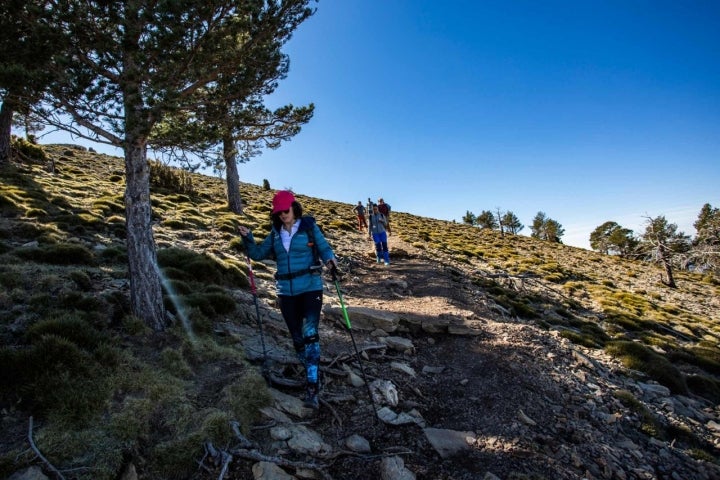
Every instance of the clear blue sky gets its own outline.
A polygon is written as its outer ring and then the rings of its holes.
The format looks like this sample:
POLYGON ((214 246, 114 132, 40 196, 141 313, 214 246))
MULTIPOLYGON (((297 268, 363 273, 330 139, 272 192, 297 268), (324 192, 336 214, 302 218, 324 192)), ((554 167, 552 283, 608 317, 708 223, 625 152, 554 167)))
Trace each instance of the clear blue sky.
POLYGON ((428 217, 460 221, 466 211, 511 210, 527 226, 521 233, 529 236, 532 219, 539 210, 565 227, 563 243, 588 248, 591 230, 610 219, 641 234, 646 216, 664 215, 688 234, 695 235, 692 225, 704 202, 720 208, 720 1, 644 0, 551 1, 321 0, 316 14, 303 24, 285 49, 291 60, 290 72, 267 105, 316 103, 316 115, 291 142, 239 166, 242 181, 259 184, 266 178, 274 189, 290 187, 298 193, 354 204, 381 196, 396 210, 428 217))

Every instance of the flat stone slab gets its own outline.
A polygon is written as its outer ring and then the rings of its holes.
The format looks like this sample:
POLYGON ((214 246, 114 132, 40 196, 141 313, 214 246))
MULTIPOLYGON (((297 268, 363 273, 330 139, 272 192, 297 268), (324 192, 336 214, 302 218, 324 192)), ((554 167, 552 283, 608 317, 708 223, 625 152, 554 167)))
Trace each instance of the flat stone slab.
MULTIPOLYGON (((372 331, 376 329, 380 329, 386 332, 396 332, 400 323, 400 318, 398 314, 391 312, 364 307, 355 307, 351 306, 346 308, 351 324, 352 328, 359 330, 372 331)), ((323 312, 327 318, 346 324, 345 319, 341 307, 327 305, 323 308, 323 312)))
POLYGON ((457 454, 464 450, 469 450, 472 444, 476 441, 477 437, 474 432, 467 432, 444 429, 426 428, 423 431, 427 439, 442 458, 447 458, 457 454))

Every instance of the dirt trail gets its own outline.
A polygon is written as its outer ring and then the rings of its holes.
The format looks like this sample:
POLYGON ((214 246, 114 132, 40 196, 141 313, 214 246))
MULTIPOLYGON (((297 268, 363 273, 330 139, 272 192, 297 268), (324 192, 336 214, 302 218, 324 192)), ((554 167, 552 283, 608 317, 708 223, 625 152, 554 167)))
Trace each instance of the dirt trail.
MULTIPOLYGON (((506 317, 493 309, 483 290, 471 283, 472 266, 451 265, 426 255, 394 236, 390 237, 391 266, 376 263, 372 243, 360 233, 350 233, 329 239, 345 270, 341 283, 345 305, 393 312, 401 318, 401 328, 389 334, 412 342, 412 351, 404 353, 393 348, 369 349, 362 357, 368 380, 390 380, 398 389, 399 404, 392 411, 420 415, 424 424, 389 425, 376 421, 366 389, 349 385, 343 366, 359 371, 350 336, 342 323, 323 318, 320 329, 325 379, 323 395, 328 402, 308 424, 329 444, 342 447, 347 436, 360 435, 370 441, 372 456, 338 455, 327 472, 335 479, 374 480, 380 477, 380 458, 398 454, 418 479, 469 480, 483 478, 489 472, 501 479, 567 480, 584 478, 629 480, 690 478, 708 480, 720 477, 720 468, 694 459, 685 452, 641 433, 643 419, 623 405, 614 394, 620 390, 629 390, 660 412, 672 397, 648 396, 617 361, 600 350, 584 349, 532 323, 506 317), (459 456, 442 458, 426 437, 425 427, 469 433, 477 440, 459 456), (464 334, 427 333, 433 322, 465 326, 464 334)), ((376 345, 381 341, 376 332, 352 330, 357 346, 376 345)), ((327 282, 326 303, 338 303, 332 282, 327 282)), ((694 405, 695 416, 702 416, 702 405, 694 405)))
MULTIPOLYGON (((391 266, 375 263, 371 242, 359 236, 347 239, 334 245, 339 256, 350 256, 355 260, 342 282, 344 300, 348 306, 359 306, 395 312, 413 324, 446 316, 468 320, 478 327, 478 334, 467 336, 406 331, 394 334, 410 339, 415 347, 415 353, 410 355, 393 352, 369 355, 365 366, 370 377, 392 380, 400 392, 399 411, 419 410, 428 427, 465 431, 482 432, 493 442, 492 448, 474 449, 462 458, 442 463, 417 425, 392 426, 372 424, 371 415, 354 415, 355 405, 340 408, 339 416, 351 419, 340 428, 327 427, 328 413, 322 414, 313 427, 332 440, 355 433, 367 436, 376 451, 408 450, 415 453, 404 458, 407 467, 420 478, 435 479, 481 478, 488 470, 503 478, 513 472, 533 473, 555 479, 576 478, 549 466, 546 457, 532 453, 533 448, 517 437, 518 415, 521 410, 539 422, 551 422, 553 413, 535 398, 552 398, 561 403, 562 387, 540 372, 552 369, 548 359, 537 355, 535 332, 523 325, 496 322, 488 310, 478 289, 471 288, 438 262, 422 256, 399 238, 390 236, 391 266), (413 377, 388 367, 392 361, 408 365, 419 374, 413 377), (424 367, 444 370, 438 374, 422 374, 424 367)), ((325 326, 324 352, 331 357, 348 351, 350 338, 337 326, 325 326)), ((378 471, 369 468, 365 460, 347 459, 341 463, 343 471, 356 471, 358 480, 378 478, 378 471)), ((361 345, 378 341, 367 332, 354 331, 356 342, 361 345)), ((327 388, 329 395, 337 385, 331 382, 327 388)), ((338 473, 336 478, 351 478, 338 473)))

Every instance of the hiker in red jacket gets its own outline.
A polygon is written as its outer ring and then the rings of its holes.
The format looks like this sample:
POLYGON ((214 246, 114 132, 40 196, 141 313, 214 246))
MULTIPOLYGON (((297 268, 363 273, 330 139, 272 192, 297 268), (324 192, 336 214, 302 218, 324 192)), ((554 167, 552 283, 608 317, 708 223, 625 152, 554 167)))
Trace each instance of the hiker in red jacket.
POLYGON ((358 205, 353 208, 353 212, 355 212, 357 216, 358 224, 358 229, 361 231, 365 231, 368 227, 365 215, 366 210, 361 201, 358 201, 358 205))

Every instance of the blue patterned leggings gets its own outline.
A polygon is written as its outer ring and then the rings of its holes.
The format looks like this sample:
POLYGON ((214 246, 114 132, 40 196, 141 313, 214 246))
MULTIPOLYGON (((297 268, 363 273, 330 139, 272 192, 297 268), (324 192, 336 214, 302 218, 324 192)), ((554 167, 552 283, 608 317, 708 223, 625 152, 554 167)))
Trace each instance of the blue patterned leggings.
POLYGON ((292 338, 294 347, 306 369, 306 379, 309 384, 318 384, 320 357, 320 348, 318 330, 323 294, 322 290, 303 293, 293 296, 279 296, 280 309, 292 338))

